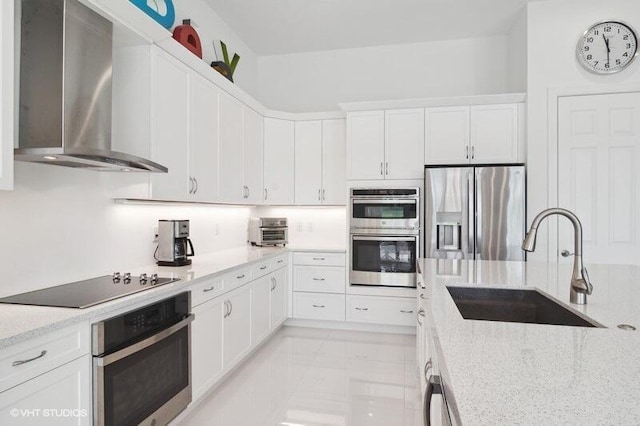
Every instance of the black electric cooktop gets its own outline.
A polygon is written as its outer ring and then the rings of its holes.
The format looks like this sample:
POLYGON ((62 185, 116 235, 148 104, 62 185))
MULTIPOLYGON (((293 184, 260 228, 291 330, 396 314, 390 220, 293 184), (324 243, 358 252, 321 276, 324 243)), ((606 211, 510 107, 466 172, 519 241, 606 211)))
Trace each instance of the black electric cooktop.
POLYGON ((116 273, 112 276, 107 275, 100 277, 29 292, 11 296, 0 299, 0 303, 57 307, 76 308, 85 308, 133 294, 177 281, 177 279, 158 277, 154 275, 147 277, 144 273, 141 277, 116 273))

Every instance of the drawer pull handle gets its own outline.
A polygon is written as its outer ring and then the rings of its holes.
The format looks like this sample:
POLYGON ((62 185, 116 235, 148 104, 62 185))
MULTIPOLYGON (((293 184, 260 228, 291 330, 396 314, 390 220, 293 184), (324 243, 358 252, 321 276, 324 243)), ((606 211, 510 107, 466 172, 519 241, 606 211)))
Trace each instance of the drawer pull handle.
POLYGON ((422 294, 421 292, 420 297, 421 299, 425 300, 426 299, 423 292, 422 294))
POLYGON ((38 356, 28 359, 24 360, 20 360, 12 362, 12 366, 17 366, 21 365, 34 361, 43 357, 47 354, 47 350, 42 350, 42 352, 38 356))
POLYGON ((411 314, 415 312, 412 310, 400 310, 401 313, 404 313, 411 314))
POLYGON ((322 261, 326 259, 323 257, 314 257, 313 260, 320 261, 322 261))
POLYGON ((211 286, 211 287, 203 289, 203 292, 206 292, 204 293, 209 292, 215 290, 215 286, 211 286))
POLYGON ((240 279, 241 279, 245 277, 245 274, 241 274, 243 275, 240 275, 235 278, 240 279))
POLYGON ((280 260, 278 260, 277 263, 279 264, 283 263, 284 260, 282 259, 280 260))
POLYGON ((258 269, 263 270, 267 269, 267 266, 266 265, 264 266, 263 266, 258 269))
POLYGON ((359 311, 368 311, 368 308, 365 307, 365 308, 356 307, 355 309, 359 311))
POLYGON ((313 278, 314 281, 325 281, 325 278, 313 278))
POLYGON ((312 306, 316 308, 325 308, 325 305, 319 305, 313 304, 312 306))

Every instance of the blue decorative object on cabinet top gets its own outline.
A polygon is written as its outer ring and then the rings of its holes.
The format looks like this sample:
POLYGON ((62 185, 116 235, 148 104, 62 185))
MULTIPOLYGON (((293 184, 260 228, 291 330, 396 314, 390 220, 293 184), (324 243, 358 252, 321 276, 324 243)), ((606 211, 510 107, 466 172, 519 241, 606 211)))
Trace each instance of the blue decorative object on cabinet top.
POLYGON ((167 29, 171 29, 175 21, 175 9, 172 0, 128 0, 161 25, 167 29))

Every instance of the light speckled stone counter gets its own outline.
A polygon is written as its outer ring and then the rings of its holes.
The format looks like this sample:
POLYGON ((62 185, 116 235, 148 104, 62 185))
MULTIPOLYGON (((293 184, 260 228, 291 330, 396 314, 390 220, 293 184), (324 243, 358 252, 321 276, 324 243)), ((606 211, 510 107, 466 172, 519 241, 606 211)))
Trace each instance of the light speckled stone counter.
POLYGON ((529 262, 461 261, 438 261, 429 259, 419 261, 428 300, 426 305, 436 338, 436 351, 454 424, 477 425, 518 424, 640 424, 640 331, 624 331, 617 328, 618 323, 632 324, 640 329, 640 266, 622 266, 587 265, 594 287, 593 295, 589 296, 587 306, 570 306, 608 328, 591 328, 464 320, 446 289, 447 285, 466 285, 494 287, 534 287, 569 305, 569 284, 572 266, 529 262))
POLYGON ((138 293, 85 309, 60 308, 20 305, 0 304, 0 349, 47 333, 66 326, 84 321, 95 321, 130 310, 135 305, 151 302, 188 289, 193 283, 210 278, 236 268, 289 252, 286 248, 261 248, 246 246, 193 257, 192 265, 181 267, 159 267, 155 265, 149 265, 138 268, 133 268, 129 271, 134 275, 144 272, 150 274, 156 273, 160 276, 181 279, 176 282, 138 293))

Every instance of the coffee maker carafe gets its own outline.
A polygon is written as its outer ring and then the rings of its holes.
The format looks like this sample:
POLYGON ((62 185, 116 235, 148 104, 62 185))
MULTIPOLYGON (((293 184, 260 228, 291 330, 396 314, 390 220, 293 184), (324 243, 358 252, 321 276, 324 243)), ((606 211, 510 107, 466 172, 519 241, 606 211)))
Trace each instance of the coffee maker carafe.
POLYGON ((188 257, 194 256, 194 251, 192 243, 189 237, 189 220, 160 220, 158 226, 158 246, 156 259, 159 266, 182 266, 189 265, 193 262, 188 257))

